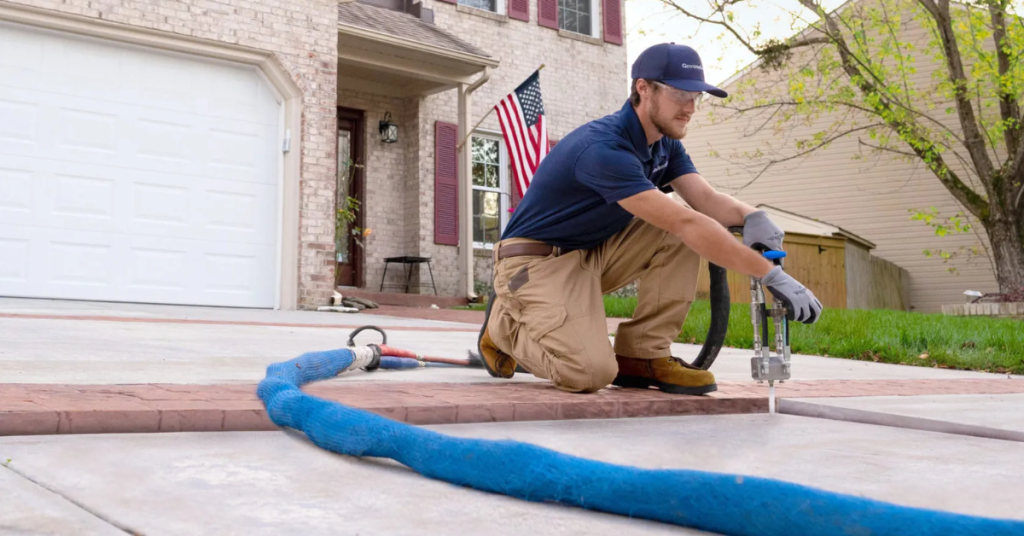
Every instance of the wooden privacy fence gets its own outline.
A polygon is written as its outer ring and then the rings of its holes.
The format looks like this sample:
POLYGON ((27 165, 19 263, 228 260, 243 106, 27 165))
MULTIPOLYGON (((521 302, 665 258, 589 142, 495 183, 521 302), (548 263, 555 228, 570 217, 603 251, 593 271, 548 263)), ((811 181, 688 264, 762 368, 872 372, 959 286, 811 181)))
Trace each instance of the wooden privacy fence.
MULTIPOLYGON (((787 253, 784 267, 787 272, 810 289, 826 308, 857 308, 861 309, 882 308, 905 310, 910 306, 906 299, 907 272, 892 263, 870 256, 870 252, 860 244, 845 239, 793 233, 787 233, 784 247, 787 253)), ((732 303, 749 303, 751 298, 749 289, 750 277, 728 270, 728 279, 732 303)), ((710 283, 706 260, 702 259, 697 288, 697 296, 704 299, 708 296, 710 283)), ((771 301, 770 292, 766 299, 771 301)))

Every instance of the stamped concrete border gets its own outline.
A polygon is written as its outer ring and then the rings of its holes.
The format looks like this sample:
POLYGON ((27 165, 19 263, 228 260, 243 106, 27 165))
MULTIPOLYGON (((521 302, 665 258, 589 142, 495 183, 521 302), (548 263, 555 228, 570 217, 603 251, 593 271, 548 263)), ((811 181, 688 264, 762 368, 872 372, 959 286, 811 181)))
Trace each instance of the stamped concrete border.
MULTIPOLYGON (((673 395, 654 390, 609 388, 590 395, 566 393, 544 383, 526 382, 456 384, 411 382, 323 382, 306 387, 307 393, 416 425, 485 422, 758 413, 767 413, 767 389, 753 382, 720 382, 718 391, 703 397, 673 395)), ((41 384, 3 384, 0 388, 0 435, 175 432, 196 431, 255 431, 276 429, 255 393, 256 384, 185 385, 174 384, 85 385, 41 384)), ((936 394, 1003 394, 1024 393, 1024 381, 1009 379, 954 379, 946 380, 790 381, 777 387, 779 398, 874 396, 902 396, 936 394)))
MULTIPOLYGON (((479 384, 459 384, 399 382, 361 382, 311 385, 306 389, 308 393, 400 421, 418 425, 487 422, 748 413, 767 412, 767 399, 740 392, 709 397, 677 396, 654 391, 607 389, 592 395, 581 395, 562 392, 548 385, 535 383, 479 384)), ((134 384, 130 385, 59 385, 5 384, 0 391, 0 435, 180 432, 191 431, 257 431, 278 429, 268 418, 263 404, 255 395, 256 384, 207 385, 134 384)))

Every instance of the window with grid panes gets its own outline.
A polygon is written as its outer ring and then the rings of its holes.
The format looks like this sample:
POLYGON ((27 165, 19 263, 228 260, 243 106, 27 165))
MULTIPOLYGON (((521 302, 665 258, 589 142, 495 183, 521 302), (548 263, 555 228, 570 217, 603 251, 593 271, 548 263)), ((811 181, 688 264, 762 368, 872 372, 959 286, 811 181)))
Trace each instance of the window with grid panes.
POLYGON ((587 35, 592 35, 592 27, 593 11, 592 0, 558 0, 559 14, 559 25, 560 29, 576 33, 587 35))
POLYGON ((509 182, 507 176, 508 165, 504 147, 500 138, 486 135, 473 135, 472 140, 473 229, 474 247, 489 248, 498 241, 508 219, 509 197, 509 182))
POLYGON ((497 13, 498 11, 498 0, 459 0, 457 4, 497 13))

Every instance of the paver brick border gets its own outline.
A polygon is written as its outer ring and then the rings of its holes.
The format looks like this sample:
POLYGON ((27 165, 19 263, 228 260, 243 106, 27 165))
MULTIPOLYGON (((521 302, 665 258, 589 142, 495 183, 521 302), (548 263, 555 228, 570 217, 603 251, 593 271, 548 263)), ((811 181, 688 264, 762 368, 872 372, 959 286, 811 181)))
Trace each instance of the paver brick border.
MULTIPOLYGON (((415 425, 460 423, 757 413, 767 413, 767 388, 752 382, 719 382, 719 391, 703 397, 672 395, 658 391, 611 388, 588 395, 565 393, 543 382, 510 382, 506 383, 336 382, 317 383, 306 388, 308 393, 415 425)), ((177 384, 79 385, 49 384, 0 384, 0 435, 14 435, 276 430, 255 392, 256 384, 181 385, 177 384)), ((850 396, 906 396, 934 394, 1024 394, 1024 379, 979 379, 855 381, 851 380, 791 381, 778 386, 779 398, 804 398, 850 396)))

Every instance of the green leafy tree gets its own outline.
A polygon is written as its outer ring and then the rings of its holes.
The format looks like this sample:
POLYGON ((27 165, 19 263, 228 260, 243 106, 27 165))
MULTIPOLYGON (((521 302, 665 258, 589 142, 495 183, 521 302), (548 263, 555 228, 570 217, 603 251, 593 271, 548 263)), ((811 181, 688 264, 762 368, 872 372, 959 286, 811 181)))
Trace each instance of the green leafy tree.
POLYGON ((738 15, 755 0, 660 0, 665 6, 706 26, 717 26, 758 56, 762 76, 746 76, 730 97, 710 112, 715 121, 757 115, 759 127, 793 132, 795 155, 781 156, 775 151, 758 148, 743 155, 764 162, 751 183, 773 165, 826 148, 840 137, 856 136, 869 153, 886 154, 923 164, 963 208, 963 213, 944 217, 920 208, 911 212, 941 232, 966 232, 972 220, 981 227, 990 246, 974 253, 990 256, 1001 292, 1024 288, 1024 132, 1022 128, 1021 101, 1024 90, 1024 24, 1018 15, 1021 4, 1018 0, 976 0, 955 4, 945 0, 853 0, 830 12, 817 0, 776 0, 776 5, 789 6, 796 33, 790 40, 764 39, 759 23, 745 24, 738 15), (835 120, 823 127, 822 117, 835 120))

